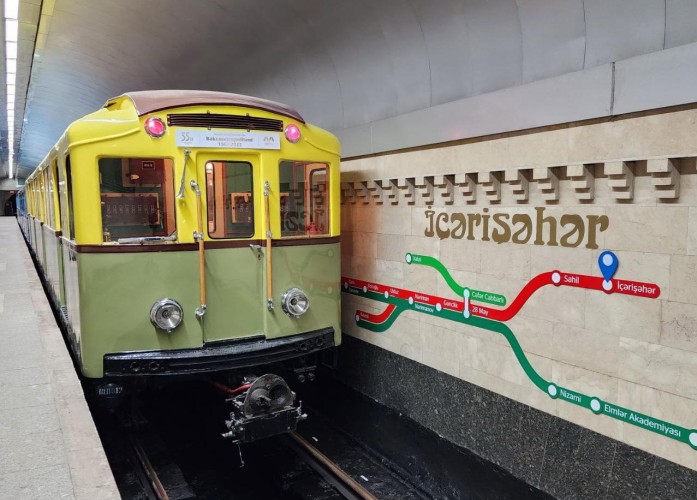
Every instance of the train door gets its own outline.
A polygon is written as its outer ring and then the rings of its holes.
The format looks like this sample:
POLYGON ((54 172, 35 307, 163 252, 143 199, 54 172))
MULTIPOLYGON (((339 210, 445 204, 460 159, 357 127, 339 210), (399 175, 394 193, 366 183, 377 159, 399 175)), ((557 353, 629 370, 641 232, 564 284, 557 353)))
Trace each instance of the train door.
POLYGON ((203 327, 204 342, 218 341, 255 336, 263 333, 263 315, 265 311, 263 293, 264 261, 261 257, 257 228, 261 227, 263 187, 258 158, 250 155, 199 155, 198 164, 205 180, 205 216, 204 227, 206 242, 206 282, 208 307, 203 327))

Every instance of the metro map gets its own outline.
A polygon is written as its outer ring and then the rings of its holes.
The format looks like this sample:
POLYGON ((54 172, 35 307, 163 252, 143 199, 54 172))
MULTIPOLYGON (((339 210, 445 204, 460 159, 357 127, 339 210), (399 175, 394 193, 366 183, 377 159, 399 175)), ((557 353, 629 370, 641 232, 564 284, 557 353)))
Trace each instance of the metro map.
POLYGON ((439 272, 449 287, 461 300, 449 299, 419 292, 351 278, 342 277, 343 292, 385 303, 386 307, 380 314, 373 314, 360 310, 356 311, 355 319, 357 326, 376 333, 384 332, 389 329, 402 312, 411 310, 490 331, 504 336, 523 370, 532 383, 551 397, 585 408, 597 415, 604 415, 668 437, 688 445, 697 451, 697 430, 683 427, 602 400, 598 397, 584 394, 544 379, 532 366, 513 332, 505 323, 516 315, 532 295, 544 286, 551 285, 556 287, 565 286, 600 291, 608 294, 617 293, 639 297, 656 299, 660 294, 660 287, 655 284, 613 278, 619 263, 615 253, 607 251, 600 254, 598 262, 602 277, 563 272, 555 270, 540 274, 530 280, 508 306, 504 295, 462 286, 455 281, 445 266, 437 259, 431 256, 407 253, 405 259, 408 264, 428 266, 439 272), (507 306, 502 308, 489 307, 490 305, 507 306))

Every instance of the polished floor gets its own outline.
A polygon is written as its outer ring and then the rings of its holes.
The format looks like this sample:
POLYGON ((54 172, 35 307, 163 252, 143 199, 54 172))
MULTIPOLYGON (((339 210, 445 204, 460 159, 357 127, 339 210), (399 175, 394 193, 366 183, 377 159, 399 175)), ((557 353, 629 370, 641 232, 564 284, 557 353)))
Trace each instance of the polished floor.
POLYGON ((40 282, 28 250, 14 217, 0 217, 0 499, 101 499, 120 498, 70 357, 40 282))

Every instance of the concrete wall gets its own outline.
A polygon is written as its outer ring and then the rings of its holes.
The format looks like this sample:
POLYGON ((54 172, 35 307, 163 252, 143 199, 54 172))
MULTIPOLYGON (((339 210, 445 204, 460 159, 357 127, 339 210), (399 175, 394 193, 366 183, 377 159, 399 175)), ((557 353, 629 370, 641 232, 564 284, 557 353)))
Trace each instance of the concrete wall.
MULTIPOLYGON (((343 330, 349 335, 459 379, 692 470, 697 470, 697 125, 697 109, 684 108, 483 138, 448 145, 347 160, 342 163, 343 229, 343 330), (608 294, 604 290, 598 256, 608 249, 620 260, 608 294), (474 300, 473 289, 506 296, 506 306, 474 300), (469 290, 470 301, 464 299, 463 288, 469 290), (493 216, 508 224, 510 233, 493 216), (518 311, 520 299, 530 296, 518 311), (643 283, 633 288, 626 281, 643 283), (557 235, 549 234, 554 222, 557 235)), ((486 458, 498 461, 495 452, 486 458)))

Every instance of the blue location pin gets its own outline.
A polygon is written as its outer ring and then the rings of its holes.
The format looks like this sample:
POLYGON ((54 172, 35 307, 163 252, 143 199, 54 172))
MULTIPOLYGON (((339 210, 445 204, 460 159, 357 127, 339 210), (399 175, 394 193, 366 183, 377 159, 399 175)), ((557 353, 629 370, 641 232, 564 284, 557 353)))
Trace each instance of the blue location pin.
POLYGON ((605 281, 609 282, 614 275, 618 267, 619 262, 617 256, 613 252, 609 251, 604 251, 599 255, 598 262, 600 269, 605 281))

